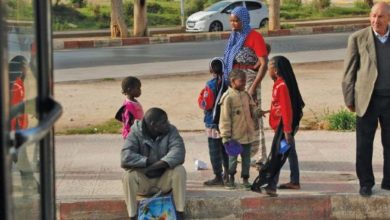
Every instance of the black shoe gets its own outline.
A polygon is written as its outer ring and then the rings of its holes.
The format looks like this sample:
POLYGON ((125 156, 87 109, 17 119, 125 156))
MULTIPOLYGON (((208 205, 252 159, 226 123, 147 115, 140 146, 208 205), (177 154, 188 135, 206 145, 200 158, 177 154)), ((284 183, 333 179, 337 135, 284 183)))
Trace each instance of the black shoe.
POLYGON ((137 215, 136 215, 132 217, 130 217, 130 220, 137 220, 137 218, 138 220, 137 215))
POLYGON ((184 220, 184 216, 185 218, 184 213, 185 212, 182 212, 176 211, 176 216, 177 220, 184 220))
POLYGON ((362 186, 359 191, 359 194, 364 197, 370 197, 372 195, 372 191, 371 187, 367 186, 362 186))
POLYGON ((381 188, 385 190, 390 190, 390 186, 388 185, 383 185, 382 183, 381 188))
POLYGON ((222 176, 216 176, 214 179, 208 180, 203 183, 206 186, 224 186, 224 182, 222 176))
POLYGON ((266 193, 267 194, 271 197, 277 197, 278 195, 276 191, 277 190, 269 186, 267 186, 263 189, 265 189, 266 193))

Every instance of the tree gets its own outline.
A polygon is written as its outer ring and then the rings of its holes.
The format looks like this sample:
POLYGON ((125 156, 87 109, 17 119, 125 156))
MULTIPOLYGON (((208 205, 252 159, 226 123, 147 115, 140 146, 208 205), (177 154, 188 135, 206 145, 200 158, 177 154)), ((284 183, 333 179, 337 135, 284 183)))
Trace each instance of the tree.
POLYGON ((270 0, 269 5, 269 30, 274 31, 280 30, 280 0, 270 0))
POLYGON ((134 26, 133 32, 134 36, 146 36, 147 34, 147 11, 146 0, 134 0, 134 23, 133 28, 134 26))
POLYGON ((111 36, 113 38, 119 38, 117 37, 126 38, 128 35, 128 30, 127 26, 125 22, 123 10, 123 4, 122 0, 111 0, 111 24, 110 22, 111 36))

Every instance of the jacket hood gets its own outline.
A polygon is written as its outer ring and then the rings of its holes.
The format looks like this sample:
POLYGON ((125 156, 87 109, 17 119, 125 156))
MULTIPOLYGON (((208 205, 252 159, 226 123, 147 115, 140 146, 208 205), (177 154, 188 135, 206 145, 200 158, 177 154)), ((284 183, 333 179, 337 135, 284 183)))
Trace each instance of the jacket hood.
POLYGON ((143 130, 142 128, 143 120, 136 120, 132 126, 131 128, 131 132, 138 133, 137 135, 142 135, 142 130, 143 130))

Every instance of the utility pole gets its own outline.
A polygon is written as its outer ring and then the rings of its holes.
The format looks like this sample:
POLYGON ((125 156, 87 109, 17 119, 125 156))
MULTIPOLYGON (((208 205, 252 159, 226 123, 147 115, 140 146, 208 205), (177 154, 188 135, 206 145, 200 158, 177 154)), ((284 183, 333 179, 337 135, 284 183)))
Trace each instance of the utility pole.
POLYGON ((181 19, 181 27, 184 28, 185 28, 185 23, 184 8, 184 0, 180 0, 181 5, 180 9, 181 9, 180 13, 181 19))
POLYGON ((269 23, 269 30, 271 31, 275 31, 280 30, 280 0, 270 0, 269 9, 269 18, 270 16, 269 23))

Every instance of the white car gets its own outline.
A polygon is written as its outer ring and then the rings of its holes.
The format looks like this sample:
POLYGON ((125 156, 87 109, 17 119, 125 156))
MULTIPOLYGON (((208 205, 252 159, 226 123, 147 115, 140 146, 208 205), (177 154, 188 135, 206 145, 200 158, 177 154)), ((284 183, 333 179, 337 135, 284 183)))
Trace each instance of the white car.
POLYGON ((207 8, 203 11, 197 12, 189 16, 186 22, 186 32, 203 32, 226 31, 231 30, 230 21, 230 14, 233 9, 238 6, 243 6, 247 8, 250 14, 250 26, 253 28, 258 28, 262 27, 266 25, 268 21, 268 9, 266 5, 262 2, 258 0, 224 0, 216 3, 207 8))

